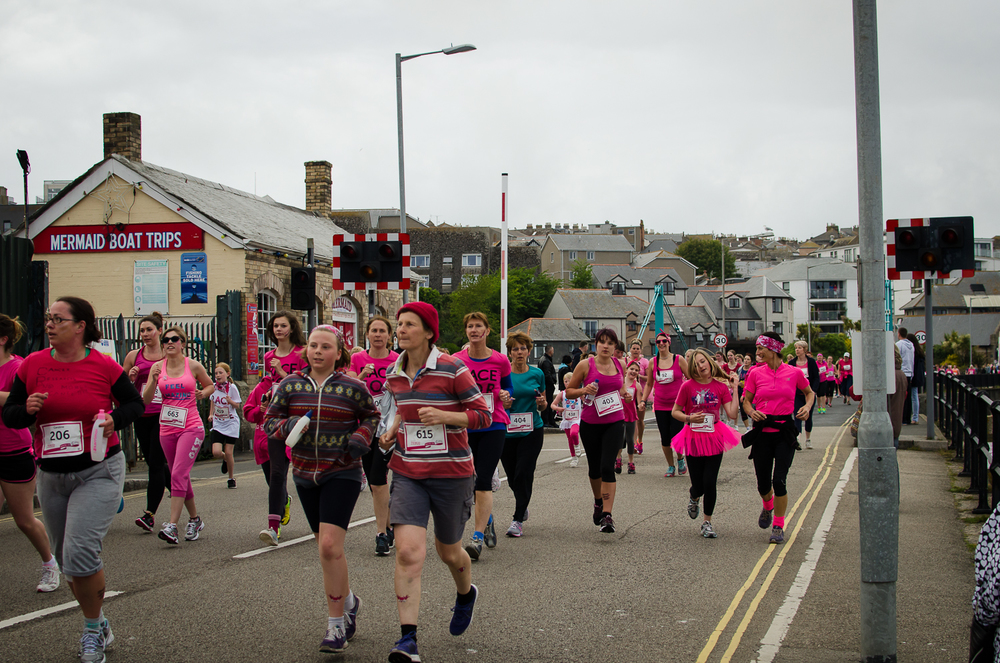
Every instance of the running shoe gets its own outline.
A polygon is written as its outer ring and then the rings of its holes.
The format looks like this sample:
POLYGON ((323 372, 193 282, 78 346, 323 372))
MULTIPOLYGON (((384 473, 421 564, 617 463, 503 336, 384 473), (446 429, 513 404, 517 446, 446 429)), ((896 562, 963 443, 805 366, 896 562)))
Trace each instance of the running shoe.
POLYGON ((628 463, 628 469, 627 473, 631 475, 637 474, 636 473, 635 464, 633 463, 628 463))
POLYGON ((491 481, 491 486, 492 492, 496 492, 500 490, 501 484, 499 473, 499 468, 497 467, 494 471, 491 481))
POLYGON ((420 658, 417 646, 416 633, 408 633, 396 642, 388 657, 389 663, 420 663, 420 658))
POLYGON ((807 438, 806 441, 806 449, 812 449, 813 447, 811 441, 811 439, 807 438))
POLYGON ((37 592, 44 593, 52 592, 58 588, 60 583, 60 568, 56 562, 51 567, 45 566, 42 567, 42 576, 40 581, 36 588, 37 592))
POLYGON ((762 529, 766 529, 771 526, 773 518, 773 510, 762 509, 758 519, 758 526, 762 529))
POLYGON ((282 516, 280 523, 283 526, 287 525, 290 521, 290 510, 292 502, 292 498, 289 494, 287 497, 283 515, 282 516))
POLYGON ((798 441, 796 441, 795 448, 796 451, 802 451, 803 449, 801 445, 798 441))
POLYGON ((230 489, 234 489, 237 487, 235 479, 231 478, 227 480, 227 487, 230 489))
POLYGON ((497 544, 497 536, 494 523, 494 519, 491 513, 484 532, 484 542, 487 548, 495 548, 497 544))
POLYGON ((573 456, 570 462, 570 467, 573 468, 578 467, 579 463, 579 457, 577 456, 573 456))
POLYGON ((259 535, 260 540, 268 545, 273 546, 278 546, 278 533, 270 528, 265 528, 267 529, 261 531, 259 535))
POLYGON ((593 516, 593 521, 595 526, 600 526, 603 513, 603 505, 594 503, 594 507, 593 516))
POLYGON ((228 471, 228 464, 226 460, 223 460, 221 464, 221 474, 225 475, 228 471))
POLYGON ((769 543, 776 544, 782 544, 784 541, 784 535, 782 527, 774 526, 772 529, 771 534, 769 538, 769 543))
POLYGON ((362 469, 362 478, 360 486, 360 490, 359 492, 363 493, 367 489, 368 485, 368 481, 366 473, 362 469))
POLYGON ((394 531, 392 527, 388 526, 386 528, 386 535, 388 539, 389 547, 392 548, 394 547, 394 531))
POLYGON ((600 532, 605 533, 615 533, 615 524, 612 517, 610 513, 602 515, 601 523, 600 532))
POLYGON ((124 497, 122 496, 120 500, 120 503, 118 508, 117 513, 121 513, 124 509, 125 507, 124 497))
POLYGON ((642 455, 643 449, 643 442, 639 442, 635 444, 635 454, 638 455, 642 455))
POLYGON ((135 524, 148 532, 152 532, 155 526, 155 521, 154 516, 151 512, 147 511, 135 520, 135 524))
POLYGON ((523 532, 523 526, 522 522, 516 521, 512 521, 512 522, 506 533, 507 536, 513 538, 518 538, 522 536, 523 532))
POLYGON ((474 532, 469 542, 465 546, 465 550, 469 555, 472 561, 477 561, 481 554, 483 546, 483 539, 481 534, 477 532, 474 532))
POLYGON ((389 541, 387 535, 383 533, 376 534, 376 543, 375 554, 378 556, 388 556, 390 553, 389 541))
POLYGON ((530 513, 528 509, 526 507, 524 516, 521 522, 526 522, 529 518, 530 513))
POLYGON ((105 652, 109 647, 113 641, 114 637, 106 619, 104 623, 97 631, 86 629, 81 637, 78 656, 83 663, 103 663, 106 661, 105 652))
POLYGON ((668 471, 664 474, 664 478, 671 478, 675 476, 676 472, 675 467, 673 466, 668 466, 668 471))
POLYGON ((204 522, 200 516, 193 519, 189 519, 186 528, 185 540, 190 541, 194 541, 198 539, 201 531, 204 529, 204 522))
POLYGON ((700 509, 699 504, 699 500, 694 498, 689 498, 689 502, 687 508, 687 513, 691 519, 695 519, 698 517, 700 509))
POLYGON ((462 635, 472 623, 475 605, 478 598, 478 588, 472 583, 471 588, 473 595, 472 601, 464 605, 457 602, 452 609, 453 615, 450 624, 449 631, 454 636, 462 635))
POLYGON ((615 473, 617 474, 621 474, 622 472, 622 461, 620 457, 616 459, 615 464, 615 473))
POLYGON ((356 632, 357 624, 357 616, 360 610, 361 600, 357 595, 354 595, 355 603, 353 609, 345 609, 344 613, 345 629, 345 637, 348 641, 352 639, 356 632))
POLYGON ((682 457, 678 458, 677 471, 679 476, 684 476, 687 472, 687 465, 685 459, 682 457))
POLYGON ((320 652, 329 653, 340 653, 344 651, 347 646, 347 638, 346 640, 344 629, 338 626, 327 629, 326 634, 321 643, 320 648, 320 652))
POLYGON ((177 525, 168 522, 164 524, 162 530, 158 533, 158 537, 170 544, 175 545, 179 543, 177 525))
POLYGON ((701 533, 704 538, 717 538, 717 534, 712 527, 711 522, 707 521, 703 521, 701 528, 701 533))

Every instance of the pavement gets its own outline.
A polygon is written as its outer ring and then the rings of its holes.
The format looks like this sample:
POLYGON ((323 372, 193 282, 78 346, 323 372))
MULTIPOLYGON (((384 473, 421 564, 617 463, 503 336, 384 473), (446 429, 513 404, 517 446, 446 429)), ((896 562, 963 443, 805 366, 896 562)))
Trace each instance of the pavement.
MULTIPOLYGON (((798 452, 789 475, 790 512, 783 546, 770 545, 755 521, 760 506, 746 449, 727 452, 719 478, 719 503, 712 519, 720 538, 706 541, 686 513, 688 477, 667 478, 654 424, 647 427, 644 455, 636 457, 637 475, 618 475, 615 535, 599 534, 592 525, 585 465, 571 469, 564 435, 549 432, 537 466, 529 519, 522 539, 503 537, 514 502, 506 483, 495 496, 494 512, 501 541, 472 566, 473 580, 482 591, 474 623, 463 637, 446 634, 455 587, 430 542, 423 574, 419 638, 423 661, 856 661, 860 659, 859 540, 856 454, 845 424, 855 408, 837 404, 816 420, 812 449, 798 452)), ((104 554, 109 594, 104 607, 117 637, 107 661, 382 661, 399 635, 392 584, 393 557, 376 558, 370 497, 359 498, 346 545, 352 588, 363 600, 358 633, 344 654, 332 656, 317 652, 325 624, 325 601, 318 555, 297 502, 279 548, 264 548, 257 539, 266 514, 266 487, 260 470, 247 454, 236 459, 237 489, 228 491, 216 461, 198 463, 192 473, 197 501, 206 525, 200 540, 171 547, 132 524, 145 506, 144 489, 125 494, 126 508, 105 539, 104 554)), ((916 425, 903 430, 915 445, 898 453, 901 480, 897 636, 899 661, 965 661, 974 582, 972 553, 965 539, 961 494, 953 491, 956 471, 942 442, 920 441, 916 425)), ((80 614, 66 585, 51 594, 36 594, 38 556, 7 515, 0 517, 0 634, 18 649, 0 648, 0 661, 71 661, 80 631, 80 614)), ((142 466, 128 475, 142 488, 142 466)))

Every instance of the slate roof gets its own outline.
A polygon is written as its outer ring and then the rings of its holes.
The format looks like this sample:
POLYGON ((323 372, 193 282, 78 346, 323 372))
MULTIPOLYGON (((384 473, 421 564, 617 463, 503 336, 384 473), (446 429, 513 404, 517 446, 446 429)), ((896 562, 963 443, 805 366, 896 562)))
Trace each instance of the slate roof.
MULTIPOLYGON (((731 289, 727 287, 726 294, 727 299, 735 295, 740 297, 743 302, 739 309, 725 308, 725 320, 760 320, 761 318, 747 301, 748 290, 731 289)), ((718 287, 701 291, 702 300, 716 319, 721 319, 722 313, 721 290, 718 287)))
POLYGON ((635 256, 632 262, 633 266, 637 268, 643 268, 644 266, 657 259, 664 258, 668 258, 680 260, 684 260, 683 258, 671 252, 663 250, 658 250, 660 251, 645 252, 635 256))
POLYGON ((605 318, 609 319, 626 317, 627 313, 615 298, 608 290, 592 289, 558 289, 554 295, 561 298, 575 319, 584 319, 605 318))
MULTIPOLYGON (((970 316, 966 314, 940 314, 933 316, 933 344, 937 345, 943 342, 945 335, 953 331, 957 331, 959 335, 970 335, 970 316)), ((991 345, 991 336, 997 332, 997 328, 1000 323, 1000 313, 977 313, 972 315, 971 326, 973 346, 987 347, 991 345)), ((905 327, 911 334, 919 330, 925 330, 925 316, 903 316, 897 326, 905 327)), ((936 361, 941 362, 945 357, 935 357, 936 361)))
POLYGON ((623 235, 595 234, 549 234, 549 238, 560 251, 567 250, 580 250, 610 252, 635 252, 634 248, 623 235))
MULTIPOLYGON (((746 283, 749 287, 748 298, 778 298, 790 300, 794 300, 794 298, 783 290, 780 286, 768 278, 760 275, 755 275, 749 279, 746 283)), ((727 293, 729 289, 727 286, 727 293)))
POLYGON ((510 328, 507 332, 513 332, 517 331, 525 333, 536 343, 554 341, 565 341, 578 342, 590 339, 580 326, 571 319, 555 318, 530 318, 510 328))
POLYGON ((644 252, 657 251, 664 250, 672 253, 677 250, 678 243, 671 239, 654 239, 656 240, 649 241, 643 251, 644 252))
MULTIPOLYGON (((720 331, 720 327, 711 317, 704 307, 698 306, 671 306, 670 310, 678 323, 686 333, 708 333, 720 331)), ((669 323, 669 317, 665 311, 664 316, 665 320, 669 323)))
POLYGON ((646 288, 651 289, 661 282, 672 280, 675 284, 675 289, 683 289, 688 287, 675 269, 636 268, 629 265, 612 264, 614 265, 596 264, 591 266, 594 281, 600 289, 608 287, 608 282, 618 276, 622 277, 626 282, 628 287, 646 288), (639 285, 631 283, 632 279, 639 279, 643 283, 639 285))
MULTIPOLYGON (((933 304, 935 308, 942 308, 969 307, 965 297, 972 295, 970 284, 975 283, 984 285, 987 295, 1000 295, 1000 272, 977 272, 974 276, 965 278, 953 284, 934 284, 933 289, 933 304)), ((900 308, 904 310, 924 307, 924 296, 922 292, 900 308)), ((988 305, 978 298, 974 303, 978 306, 984 306, 988 305)))
POLYGON ((814 281, 821 280, 836 281, 857 280, 857 274, 855 263, 846 263, 840 260, 831 258, 801 258, 782 262, 773 267, 762 270, 757 275, 765 276, 772 281, 779 284, 785 281, 806 281, 808 267, 808 279, 814 281))

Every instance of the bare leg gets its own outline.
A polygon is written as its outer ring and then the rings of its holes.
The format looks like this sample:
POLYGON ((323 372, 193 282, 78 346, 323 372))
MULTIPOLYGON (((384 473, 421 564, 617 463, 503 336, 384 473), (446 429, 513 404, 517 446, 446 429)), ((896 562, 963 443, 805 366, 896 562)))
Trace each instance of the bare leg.
POLYGON ((43 562, 48 562, 52 557, 49 541, 44 524, 34 516, 33 499, 35 488, 35 480, 25 483, 14 483, 0 482, 0 488, 9 505, 9 509, 17 526, 25 535, 40 555, 43 562))
MULTIPOLYGON (((225 459, 227 463, 228 467, 228 474, 230 480, 234 478, 234 444, 225 444, 225 459)), ((214 445, 213 447, 213 454, 214 452, 214 445)))
POLYGON ((389 514, 389 489, 388 485, 382 485, 378 486, 370 484, 372 494, 374 511, 377 529, 377 533, 386 533, 388 524, 389 514))
POLYGON ((346 531, 338 526, 327 523, 320 523, 320 530, 315 536, 317 540, 321 565, 323 572, 323 583, 328 605, 329 617, 343 617, 345 601, 350 592, 347 561, 344 550, 346 531))
POLYGON ((439 557, 449 568, 455 582, 458 594, 467 594, 471 588, 471 559, 464 549, 460 541, 453 544, 444 544, 435 538, 435 546, 439 557))
POLYGON ((602 487, 603 511, 610 513, 612 512, 616 491, 616 483, 602 483, 602 487))
POLYGON ((395 525, 394 530, 396 550, 394 581, 400 624, 417 624, 421 594, 421 573, 426 555, 426 528, 410 525, 395 525))
POLYGON ((105 589, 105 575, 103 569, 87 577, 67 577, 68 583, 84 614, 87 619, 95 620, 99 618, 103 604, 105 589))
POLYGON ((786 512, 788 501, 788 497, 787 494, 779 497, 775 495, 774 500, 774 517, 784 517, 786 512))

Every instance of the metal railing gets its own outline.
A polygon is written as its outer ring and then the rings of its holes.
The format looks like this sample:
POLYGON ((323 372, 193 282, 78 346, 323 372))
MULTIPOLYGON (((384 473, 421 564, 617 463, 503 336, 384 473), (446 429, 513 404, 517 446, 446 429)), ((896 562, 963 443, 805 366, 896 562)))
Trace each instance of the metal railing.
POLYGON ((963 460, 963 469, 958 476, 970 477, 970 485, 966 492, 970 494, 978 494, 978 504, 972 513, 989 515, 1000 500, 1000 465, 997 457, 993 452, 993 441, 1000 438, 1000 401, 993 401, 982 389, 1000 389, 1000 375, 980 375, 954 376, 941 371, 935 371, 934 378, 935 419, 938 426, 951 442, 950 448, 956 450, 955 461, 963 460))
MULTIPOLYGON (((180 327, 188 338, 185 348, 185 355, 196 360, 204 365, 210 376, 213 375, 216 364, 220 361, 225 361, 217 356, 218 342, 217 316, 179 316, 168 318, 165 322, 165 327, 180 327)), ((119 363, 123 363, 129 351, 139 348, 142 344, 139 335, 140 316, 126 317, 120 315, 116 317, 99 317, 96 321, 103 337, 113 342, 115 346, 119 363)))
POLYGON ((810 299, 846 299, 846 288, 820 288, 812 287, 810 290, 810 299))

